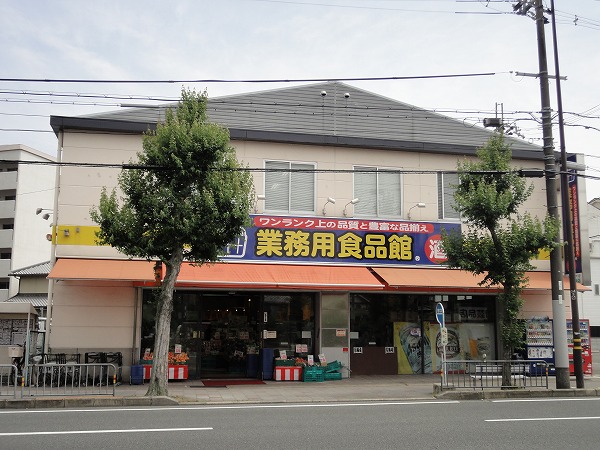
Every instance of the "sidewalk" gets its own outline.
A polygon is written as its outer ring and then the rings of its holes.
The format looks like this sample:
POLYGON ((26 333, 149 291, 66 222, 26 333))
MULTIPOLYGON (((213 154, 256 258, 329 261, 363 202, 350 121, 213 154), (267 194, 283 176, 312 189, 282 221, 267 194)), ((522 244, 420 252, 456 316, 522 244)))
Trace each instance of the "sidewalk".
POLYGON ((450 400, 467 400, 489 398, 528 398, 551 397, 600 396, 600 376, 585 376, 585 389, 575 389, 575 379, 571 376, 571 389, 555 389, 555 379, 550 377, 550 389, 537 388, 529 390, 495 390, 467 389, 439 392, 440 375, 395 375, 393 376, 356 376, 342 380, 319 382, 266 381, 262 384, 232 385, 225 387, 207 387, 199 380, 194 380, 169 383, 169 397, 145 397, 147 385, 120 385, 116 387, 116 396, 64 397, 43 397, 16 399, 0 399, 0 408, 63 408, 96 407, 159 406, 173 406, 187 404, 202 404, 206 405, 260 403, 298 403, 427 400, 439 399, 450 400))

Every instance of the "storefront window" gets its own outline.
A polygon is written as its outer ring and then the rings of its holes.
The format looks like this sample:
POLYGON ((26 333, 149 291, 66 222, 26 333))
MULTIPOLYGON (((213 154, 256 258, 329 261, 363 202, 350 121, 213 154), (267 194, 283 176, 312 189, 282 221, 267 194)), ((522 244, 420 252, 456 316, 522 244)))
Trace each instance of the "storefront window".
POLYGON ((284 350, 291 355, 298 353, 313 353, 315 336, 315 305, 314 294, 304 293, 265 295, 263 300, 264 324, 263 347, 284 350), (307 351, 297 352, 297 345, 301 345, 307 351))
MULTIPOLYGON (((186 354, 189 377, 195 378, 248 376, 248 361, 259 354, 260 340, 258 321, 260 306, 260 295, 253 293, 221 292, 175 291, 174 302, 171 318, 169 351, 179 349, 186 354)), ((152 291, 146 291, 144 297, 142 319, 142 353, 147 349, 153 350, 154 340, 155 305, 152 291)))
MULTIPOLYGON (((256 376, 256 365, 261 347, 285 350, 292 356, 296 353, 313 353, 315 333, 314 316, 315 307, 314 294, 294 294, 266 295, 250 292, 221 292, 175 291, 173 310, 171 318, 169 350, 174 351, 177 347, 189 358, 187 362, 189 378, 236 377, 256 376), (298 344, 302 351, 298 352, 298 344)), ((146 350, 152 353, 154 346, 155 307, 154 291, 145 291, 142 309, 142 357, 146 350)))
POLYGON ((390 373, 396 370, 401 374, 437 372, 441 366, 441 357, 442 349, 439 337, 439 327, 435 315, 435 304, 442 301, 445 311, 445 322, 449 338, 446 353, 448 360, 475 359, 486 358, 493 359, 495 355, 494 325, 495 309, 495 296, 448 295, 386 294, 352 294, 350 301, 350 323, 351 361, 354 360, 353 371, 379 363, 390 373), (380 357, 382 353, 386 355, 394 354, 394 358, 380 357), (392 368, 392 364, 397 364, 397 368, 392 368))

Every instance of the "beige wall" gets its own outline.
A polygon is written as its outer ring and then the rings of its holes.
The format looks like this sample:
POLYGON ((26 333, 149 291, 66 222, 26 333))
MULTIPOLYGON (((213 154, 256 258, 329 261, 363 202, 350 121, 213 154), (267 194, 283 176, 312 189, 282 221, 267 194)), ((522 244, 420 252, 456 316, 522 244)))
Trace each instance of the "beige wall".
POLYGON ((55 284, 53 297, 51 334, 49 338, 52 352, 83 353, 91 349, 95 351, 122 351, 125 357, 129 357, 133 343, 134 310, 136 290, 131 283, 105 282, 60 281, 55 284))
MULTIPOLYGON (((552 305, 550 291, 539 291, 541 292, 524 294, 525 301, 521 313, 521 318, 526 319, 530 319, 533 317, 547 317, 552 319, 553 317, 552 305)), ((569 291, 565 291, 565 296, 563 299, 563 303, 565 307, 565 313, 567 318, 571 317, 570 303, 569 299, 569 291)))
MULTIPOLYGON (((353 148, 242 141, 233 141, 240 161, 254 168, 263 168, 266 160, 278 160, 316 163, 318 169, 352 170, 355 165, 364 165, 403 169, 409 171, 455 170, 459 157, 455 155, 433 155, 425 153, 353 148)), ((116 187, 120 169, 79 167, 61 168, 61 186, 58 199, 58 223, 63 226, 93 226, 89 213, 92 206, 97 204, 103 186, 109 189, 116 187)), ((142 137, 138 135, 79 133, 67 133, 64 139, 62 160, 66 162, 126 163, 136 158, 136 153, 142 151, 142 137)), ((411 215, 413 220, 438 221, 437 178, 435 173, 427 174, 403 174, 403 210, 405 219, 410 206, 423 201, 427 207, 413 209, 411 215)), ((336 203, 327 205, 327 215, 333 217, 343 217, 344 206, 353 198, 353 175, 349 173, 318 173, 316 185, 316 208, 315 215, 319 216, 328 197, 336 198, 336 203)), ((55 253, 60 257, 89 257, 112 258, 120 256, 115 250, 105 247, 70 245, 59 245, 55 253)), ((542 218, 546 213, 546 195, 544 179, 530 179, 535 186, 533 194, 523 207, 533 215, 542 218)), ((254 172, 256 194, 264 194, 264 173, 254 172)), ((515 166, 543 168, 543 162, 536 163, 516 161, 515 166)), ((257 203, 258 213, 263 212, 264 203, 257 203)), ((349 205, 349 216, 354 213, 349 205)))
MULTIPOLYGON (((121 351, 129 363, 133 345, 134 311, 136 288, 127 283, 83 282, 59 281, 54 285, 50 345, 53 352, 121 351)), ((335 147, 240 141, 233 143, 242 162, 256 168, 263 168, 265 160, 279 160, 318 163, 316 168, 351 170, 355 164, 411 170, 455 170, 458 157, 449 155, 431 155, 423 153, 335 147)), ((116 188, 120 169, 80 167, 61 167, 60 190, 58 196, 58 226, 93 226, 89 213, 92 206, 97 204, 102 188, 116 188)), ((66 162, 128 163, 142 148, 142 136, 90 133, 67 133, 64 138, 62 160, 66 162)), ((427 203, 425 208, 417 208, 412 211, 412 220, 438 221, 436 174, 403 174, 403 209, 405 217, 409 207, 418 202, 427 203)), ((334 197, 337 204, 327 206, 327 216, 343 217, 343 208, 353 197, 353 175, 349 173, 318 173, 316 187, 316 216, 320 215, 327 197, 334 197)), ((112 258, 121 256, 116 250, 106 247, 83 245, 59 245, 56 249, 56 257, 83 257, 112 258)), ((533 315, 551 315, 549 291, 538 295, 528 295, 523 313, 524 319, 533 315)), ((524 208, 540 218, 546 214, 546 195, 543 180, 534 179, 535 191, 524 208)), ((254 177, 257 194, 264 194, 264 173, 255 171, 254 177)), ((525 162, 523 166, 543 168, 542 163, 525 162)), ((548 262, 542 261, 539 266, 547 269, 548 262)), ((263 212, 264 204, 258 204, 258 212, 263 212)))
POLYGON ((20 286, 19 293, 35 294, 37 293, 42 294, 48 292, 48 279, 44 276, 37 277, 20 277, 20 286))

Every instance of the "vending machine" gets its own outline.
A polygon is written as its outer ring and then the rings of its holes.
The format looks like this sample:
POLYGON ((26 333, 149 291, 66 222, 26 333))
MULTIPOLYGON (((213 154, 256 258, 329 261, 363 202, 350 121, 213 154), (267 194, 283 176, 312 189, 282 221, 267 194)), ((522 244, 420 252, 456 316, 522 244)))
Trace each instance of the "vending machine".
MULTIPOLYGON (((583 373, 587 375, 592 375, 592 354, 591 341, 589 333, 589 319, 580 319, 580 328, 582 352, 583 369, 583 373)), ((567 320, 567 334, 569 357, 569 370, 571 375, 574 375, 573 352, 573 331, 572 320, 567 320)))
MULTIPOLYGON (((548 319, 534 319, 527 320, 526 327, 526 355, 528 360, 542 360, 548 364, 548 374, 554 374, 554 350, 553 335, 552 320, 548 319)), ((533 362, 530 366, 530 372, 538 374, 543 369, 533 362)))

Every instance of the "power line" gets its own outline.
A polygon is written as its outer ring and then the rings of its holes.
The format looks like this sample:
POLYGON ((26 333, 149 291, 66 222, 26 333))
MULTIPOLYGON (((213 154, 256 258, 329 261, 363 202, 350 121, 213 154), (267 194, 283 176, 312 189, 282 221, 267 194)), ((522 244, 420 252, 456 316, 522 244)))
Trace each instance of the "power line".
MULTIPOLYGON (((510 173, 515 171, 524 177, 533 178, 541 178, 548 172, 555 174, 564 173, 560 171, 550 171, 542 169, 522 169, 495 171, 487 171, 483 170, 475 171, 441 170, 415 170, 382 168, 367 166, 360 166, 360 169, 320 169, 314 168, 310 169, 274 168, 252 168, 248 167, 230 168, 208 168, 208 170, 224 172, 278 173, 312 173, 341 174, 372 173, 411 174, 418 174, 422 175, 433 174, 457 174, 464 173, 474 175, 501 175, 510 173)), ((158 171, 167 170, 178 170, 163 166, 147 165, 128 163, 93 163, 54 161, 5 160, 0 158, 0 164, 15 165, 26 165, 72 167, 89 168, 116 168, 124 170, 154 170, 158 171)), ((568 172, 563 172, 575 176, 600 180, 600 176, 598 177, 583 174, 568 172)))
POLYGON ((0 82, 31 82, 54 83, 88 83, 92 84, 96 83, 107 84, 170 84, 187 83, 191 84, 200 83, 289 83, 312 82, 357 81, 407 80, 418 79, 429 79, 491 76, 499 74, 495 72, 484 72, 482 73, 448 74, 434 75, 400 76, 371 77, 329 78, 280 79, 193 79, 171 80, 138 80, 82 79, 57 79, 35 78, 0 78, 0 82))

